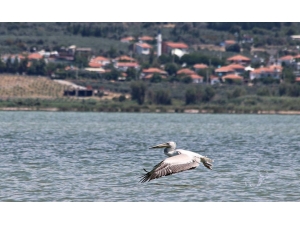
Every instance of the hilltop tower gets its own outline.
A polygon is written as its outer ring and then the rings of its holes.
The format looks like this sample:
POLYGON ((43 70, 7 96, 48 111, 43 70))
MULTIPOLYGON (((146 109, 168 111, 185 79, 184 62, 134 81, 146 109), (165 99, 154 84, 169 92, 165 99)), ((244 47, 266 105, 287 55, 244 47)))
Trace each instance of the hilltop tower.
POLYGON ((158 58, 161 54, 162 50, 162 37, 161 32, 162 31, 158 30, 157 41, 157 56, 158 58))

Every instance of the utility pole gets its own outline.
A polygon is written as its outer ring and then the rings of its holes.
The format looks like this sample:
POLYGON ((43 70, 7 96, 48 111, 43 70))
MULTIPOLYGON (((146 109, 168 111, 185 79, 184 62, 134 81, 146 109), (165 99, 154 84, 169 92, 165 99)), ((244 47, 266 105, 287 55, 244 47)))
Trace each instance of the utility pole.
POLYGON ((208 85, 209 80, 208 82, 208 71, 210 70, 211 62, 211 58, 209 58, 209 65, 206 71, 206 82, 208 85))

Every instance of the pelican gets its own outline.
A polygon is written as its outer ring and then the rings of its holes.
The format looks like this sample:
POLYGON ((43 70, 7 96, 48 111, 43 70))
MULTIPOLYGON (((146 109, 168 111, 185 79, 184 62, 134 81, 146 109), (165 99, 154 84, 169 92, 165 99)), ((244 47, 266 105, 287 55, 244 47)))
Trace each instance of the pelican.
POLYGON ((153 167, 153 169, 149 172, 144 169, 146 173, 141 178, 140 182, 142 183, 165 176, 172 175, 172 174, 180 172, 197 168, 201 162, 202 162, 205 167, 212 170, 212 164, 213 160, 205 156, 196 153, 191 151, 180 149, 176 149, 176 143, 172 141, 166 143, 160 144, 149 148, 149 149, 164 148, 164 152, 168 157, 153 167))

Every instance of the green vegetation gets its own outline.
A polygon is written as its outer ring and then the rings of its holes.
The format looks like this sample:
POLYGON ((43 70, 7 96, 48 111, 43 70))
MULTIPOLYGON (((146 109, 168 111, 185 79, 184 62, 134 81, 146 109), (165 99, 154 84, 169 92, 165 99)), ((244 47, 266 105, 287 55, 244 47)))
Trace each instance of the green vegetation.
MULTIPOLYGON (((255 113, 265 110, 299 110, 300 85, 295 82, 295 68, 284 64, 281 79, 267 77, 252 81, 252 87, 243 82, 227 79, 224 83, 214 86, 209 85, 209 77, 217 67, 226 65, 226 58, 240 52, 244 55, 250 57, 252 47, 263 47, 265 51, 270 46, 276 46, 277 57, 288 54, 295 55, 299 53, 296 47, 300 42, 291 40, 290 35, 300 34, 300 23, 268 23, 264 22, 228 23, 215 22, 209 23, 163 23, 155 22, 153 23, 0 23, 0 54, 12 53, 31 52, 43 49, 47 51, 54 51, 72 45, 79 47, 88 47, 92 49, 91 53, 76 52, 73 61, 47 62, 48 59, 34 60, 10 58, 4 62, 0 60, 0 94, 1 98, 0 107, 13 107, 56 108, 60 110, 99 111, 154 111, 158 110, 166 112, 170 110, 181 112, 187 109, 195 109, 213 112, 226 112, 255 113), (150 56, 136 55, 133 50, 133 43, 121 43, 120 38, 127 36, 132 36, 137 39, 141 35, 155 36, 160 28, 164 40, 184 42, 190 46, 190 53, 181 57, 164 54, 157 58, 152 48, 150 56), (124 73, 115 69, 112 63, 104 67, 108 72, 102 74, 81 70, 87 66, 91 55, 100 55, 112 58, 125 54, 131 55, 141 66, 141 70, 129 69, 124 73), (63 91, 68 88, 52 81, 53 73, 57 79, 64 79, 83 86, 89 86, 98 91, 98 95, 84 99, 63 96, 63 91), (198 70, 198 74, 204 77, 205 84, 195 84, 189 75, 183 74, 179 76, 175 73, 182 68, 193 69, 193 64, 202 63, 209 65, 208 69, 198 70), (155 72, 149 81, 138 80, 142 69, 152 67, 161 67, 167 72, 167 77, 155 72), (201 49, 202 45, 210 45, 217 49, 224 40, 236 40, 237 44, 226 46, 225 51, 201 49), (105 99, 104 89, 119 94, 110 99, 105 99), (18 76, 14 74, 26 74, 26 76, 18 76), (68 66, 73 69, 66 70, 68 66)), ((267 62, 271 54, 266 51, 257 54, 267 62)), ((255 61, 252 66, 257 68, 264 64, 255 61)), ((248 81, 249 71, 241 75, 248 81)), ((157 40, 153 40, 150 44, 155 45, 157 40)))

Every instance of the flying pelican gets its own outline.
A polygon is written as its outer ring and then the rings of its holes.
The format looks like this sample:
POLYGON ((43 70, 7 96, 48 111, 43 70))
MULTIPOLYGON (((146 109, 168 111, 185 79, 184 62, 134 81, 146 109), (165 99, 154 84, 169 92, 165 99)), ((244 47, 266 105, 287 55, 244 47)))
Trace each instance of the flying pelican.
POLYGON ((202 162, 204 166, 208 168, 208 169, 212 169, 212 164, 213 160, 201 155, 191 151, 180 149, 176 149, 176 143, 172 141, 151 147, 149 149, 160 148, 165 148, 164 153, 169 157, 159 163, 149 172, 144 169, 147 172, 141 178, 140 182, 143 183, 147 181, 151 181, 152 179, 156 179, 161 177, 170 175, 187 170, 195 169, 202 162))

